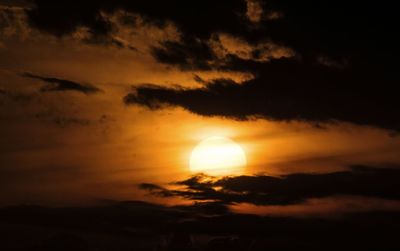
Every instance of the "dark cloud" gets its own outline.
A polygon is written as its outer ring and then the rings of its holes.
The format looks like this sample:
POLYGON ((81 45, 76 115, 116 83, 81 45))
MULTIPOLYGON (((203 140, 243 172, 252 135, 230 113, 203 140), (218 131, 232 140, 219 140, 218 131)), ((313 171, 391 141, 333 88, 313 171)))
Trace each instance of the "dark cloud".
POLYGON ((249 203, 257 205, 288 205, 302 203, 311 198, 320 198, 341 195, 362 196, 396 200, 400 199, 400 191, 397 187, 397 181, 400 177, 400 170, 387 168, 373 168, 361 166, 355 166, 351 170, 339 172, 318 174, 302 173, 291 174, 279 177, 267 176, 240 176, 228 177, 217 179, 209 179, 201 175, 182 181, 176 183, 181 188, 175 189, 169 189, 154 185, 142 185, 141 188, 146 190, 155 195, 165 197, 171 197, 175 196, 197 201, 217 201, 223 204, 240 203, 249 203))
MULTIPOLYGON (((188 54, 190 59, 204 61, 197 64, 199 69, 207 69, 203 66, 209 62, 209 57, 203 57, 203 51, 198 51, 198 43, 192 43, 190 39, 206 42, 216 33, 226 33, 242 39, 250 44, 254 45, 262 41, 270 40, 280 45, 286 46, 296 51, 302 61, 309 64, 320 62, 319 58, 328 58, 331 63, 327 65, 338 65, 331 62, 347 62, 346 64, 364 68, 365 74, 371 69, 382 74, 395 71, 395 65, 399 55, 397 46, 399 39, 392 31, 396 29, 395 10, 388 0, 378 5, 367 3, 359 4, 346 1, 325 1, 317 4, 313 1, 302 1, 294 3, 290 1, 260 1, 267 13, 281 13, 279 18, 262 18, 257 28, 251 27, 235 14, 235 10, 240 9, 242 14, 246 7, 239 4, 226 5, 222 9, 210 2, 204 0, 201 7, 191 8, 181 5, 182 12, 166 9, 163 14, 151 15, 151 18, 158 20, 162 16, 175 22, 181 29, 185 38, 172 47, 168 44, 157 51, 156 57, 161 62, 183 68, 187 67, 188 54), (207 18, 196 20, 197 15, 207 8, 207 18), (185 53, 177 60, 181 47, 185 48, 185 53), (162 52, 170 57, 157 57, 162 52), (202 22, 203 28, 198 28, 197 22, 202 22), (169 12, 175 14, 170 16, 169 12)), ((146 14, 146 9, 137 10, 146 14)), ((211 65, 208 67, 218 67, 218 65, 211 65)), ((169 8, 175 8, 172 3, 169 8)), ((264 74, 261 70, 257 74, 264 74)))
POLYGON ((135 51, 137 52, 138 50, 137 48, 131 45, 127 42, 121 39, 116 38, 112 38, 110 41, 110 45, 111 44, 119 48, 126 48, 130 50, 135 51))
MULTIPOLYGON (((141 15, 145 23, 162 27, 172 22, 176 25, 185 37, 192 39, 196 37, 206 38, 210 35, 210 31, 215 30, 237 30, 244 31, 246 27, 242 24, 245 18, 246 4, 244 0, 202 1, 192 1, 190 4, 184 1, 177 0, 169 1, 129 1, 125 0, 111 1, 97 1, 91 0, 80 3, 66 2, 55 4, 51 1, 45 0, 34 0, 35 7, 27 10, 28 20, 31 26, 47 33, 60 37, 72 34, 82 28, 87 28, 86 38, 82 41, 92 43, 113 45, 120 48, 127 48, 136 51, 136 48, 127 43, 123 43, 114 37, 112 33, 119 30, 107 16, 121 10, 125 13, 141 15), (203 18, 207 12, 207 21, 203 18)), ((128 16, 125 23, 134 27, 138 24, 136 19, 128 16)), ((183 43, 178 46, 186 46, 183 43)), ((167 44, 163 50, 167 50, 167 44)), ((162 56, 161 61, 166 58, 162 56)))
POLYGON ((180 106, 194 113, 206 116, 222 116, 241 120, 255 117, 281 121, 290 121, 294 120, 309 122, 313 124, 328 123, 336 121, 348 122, 361 125, 373 126, 396 131, 400 130, 400 119, 397 115, 397 109, 400 105, 396 92, 395 75, 381 75, 372 69, 366 73, 361 69, 352 69, 332 68, 316 64, 311 65, 301 64, 291 59, 281 60, 275 60, 268 64, 257 63, 247 64, 241 60, 236 58, 236 65, 240 65, 238 69, 245 69, 252 65, 264 73, 240 84, 228 79, 220 79, 214 80, 200 88, 194 89, 160 87, 153 85, 138 86, 133 93, 127 95, 124 100, 126 104, 137 104, 154 109, 166 106, 180 106))
POLYGON ((182 90, 142 87, 137 90, 138 96, 129 95, 126 99, 128 103, 151 104, 154 108, 154 102, 181 106, 196 113, 208 116, 214 115, 242 119, 254 116, 275 120, 301 120, 313 123, 328 122, 337 120, 399 131, 400 122, 395 107, 399 106, 395 88, 400 79, 396 67, 399 56, 398 38, 393 31, 397 29, 395 8, 387 1, 376 4, 367 3, 359 4, 341 0, 316 3, 312 1, 247 1, 243 0, 227 1, 161 1, 86 1, 82 3, 69 2, 57 3, 47 0, 36 0, 36 7, 27 11, 30 24, 39 29, 57 36, 69 35, 81 27, 88 27, 94 40, 104 40, 120 47, 125 45, 111 36, 112 27, 103 12, 112 13, 118 10, 139 14, 148 23, 162 27, 172 21, 182 34, 180 41, 164 41, 151 49, 152 56, 159 62, 185 70, 222 70, 251 72, 256 78, 238 86, 230 80, 213 81, 206 88, 195 90, 182 90), (245 43, 252 48, 251 57, 244 58, 232 52, 220 58, 212 45, 217 34, 226 34, 245 43), (261 49, 257 46, 266 42, 275 46, 261 49), (267 56, 268 60, 260 61, 261 56, 267 56))
POLYGON ((75 91, 83 93, 88 95, 91 94, 97 93, 101 91, 100 89, 91 85, 78 83, 68 80, 51 77, 46 77, 34 74, 27 72, 21 74, 21 76, 42 81, 43 82, 47 84, 41 88, 40 91, 44 92, 48 92, 71 91, 75 91))
POLYGON ((216 67, 216 65, 213 66, 210 62, 216 60, 216 56, 211 49, 208 44, 204 41, 192 39, 186 39, 186 42, 177 42, 167 41, 163 42, 161 47, 156 47, 152 48, 152 54, 154 58, 161 62, 171 65, 178 66, 182 70, 210 70, 216 67))
POLYGON ((179 41, 162 41, 159 46, 153 47, 151 51, 153 57, 158 61, 167 65, 176 67, 183 71, 191 71, 196 70, 207 71, 211 70, 230 71, 248 72, 259 75, 262 71, 258 68, 268 63, 275 59, 282 59, 289 58, 298 59, 294 50, 281 44, 275 43, 269 40, 250 43, 244 39, 222 33, 211 34, 209 39, 199 39, 195 37, 185 37, 179 41))
POLYGON ((139 187, 140 189, 147 190, 152 192, 152 194, 163 197, 167 197, 174 196, 174 194, 169 191, 169 190, 155 184, 147 183, 143 183, 139 185, 139 187))
POLYGON ((193 1, 189 2, 177 0, 167 1, 129 1, 125 0, 109 1, 99 1, 91 0, 78 3, 76 2, 67 2, 57 3, 47 0, 34 0, 36 7, 28 11, 28 16, 31 23, 34 27, 55 35, 60 36, 74 32, 76 28, 84 26, 90 28, 93 33, 103 35, 109 33, 111 30, 110 24, 100 14, 101 10, 109 13, 119 9, 126 11, 144 15, 147 21, 162 26, 167 21, 173 21, 182 30, 186 33, 192 32, 198 35, 207 36, 210 31, 217 29, 224 30, 229 29, 236 30, 246 9, 246 2, 241 0, 205 1, 193 1))
MULTIPOLYGON (((314 61, 319 57, 323 56, 335 61, 348 60, 353 64, 368 65, 372 63, 387 64, 394 63, 398 55, 397 45, 399 40, 392 31, 396 29, 396 13, 390 1, 384 1, 379 4, 364 3, 360 4, 342 0, 336 1, 326 1, 319 3, 309 0, 294 3, 288 0, 256 1, 245 0, 201 1, 195 1, 187 2, 178 0, 166 1, 129 1, 125 0, 111 1, 95 1, 55 3, 49 0, 35 0, 35 7, 27 11, 29 21, 32 26, 49 33, 58 36, 73 33, 78 28, 87 27, 95 37, 108 39, 108 35, 112 30, 111 24, 101 12, 112 13, 119 10, 142 15, 146 22, 162 26, 171 21, 179 28, 184 39, 177 46, 166 45, 163 49, 167 55, 176 56, 171 53, 171 49, 183 47, 193 48, 192 54, 201 56, 197 43, 191 43, 196 39, 204 43, 215 33, 226 33, 243 39, 251 44, 267 40, 271 40, 275 42, 292 48, 300 54, 303 60, 314 61), (254 22, 248 19, 249 11, 258 16, 257 26, 250 25, 254 22), (279 18, 271 18, 271 13, 279 13, 279 18)), ((184 65, 186 60, 183 56, 182 62, 172 61, 166 57, 159 57, 160 62, 184 65)), ((158 50, 156 55, 162 53, 158 50)))
POLYGON ((394 55, 397 41, 392 31, 396 24, 393 7, 390 1, 384 1, 379 4, 374 4, 371 2, 366 2, 362 4, 348 2, 343 0, 335 1, 329 1, 317 3, 313 1, 303 1, 294 3, 291 1, 265 1, 265 9, 279 11, 285 15, 283 18, 272 22, 268 22, 268 32, 273 39, 277 42, 282 42, 300 52, 303 57, 311 59, 315 57, 317 53, 323 54, 335 59, 347 58, 355 64, 367 65, 373 63, 386 64, 393 60, 396 56, 394 55))
POLYGON ((400 124, 395 107, 400 106, 396 92, 396 86, 400 79, 396 67, 399 56, 398 39, 392 31, 396 29, 392 9, 388 4, 371 5, 367 3, 361 5, 340 1, 327 2, 315 4, 311 1, 302 1, 294 3, 287 1, 268 1, 263 4, 263 9, 284 13, 284 17, 275 20, 261 19, 259 28, 255 29, 232 30, 227 26, 223 29, 209 28, 209 36, 201 36, 196 30, 186 33, 183 40, 176 42, 165 42, 159 47, 153 49, 153 55, 159 62, 178 67, 182 70, 226 70, 252 73, 256 77, 239 85, 230 80, 219 80, 211 82, 205 88, 195 89, 175 89, 144 86, 136 89, 136 95, 128 95, 125 99, 127 103, 136 103, 154 108, 162 104, 181 106, 195 113, 207 116, 223 116, 238 119, 257 117, 285 121, 298 120, 313 123, 341 121, 399 131, 400 124), (243 59, 234 54, 227 55, 223 60, 219 59, 210 46, 209 39, 217 32, 226 32, 241 39, 253 47, 253 58, 243 59), (272 40, 278 47, 271 53, 282 54, 282 48, 290 48, 296 55, 290 58, 277 56, 263 62, 257 61, 260 52, 255 48, 258 42, 272 40))

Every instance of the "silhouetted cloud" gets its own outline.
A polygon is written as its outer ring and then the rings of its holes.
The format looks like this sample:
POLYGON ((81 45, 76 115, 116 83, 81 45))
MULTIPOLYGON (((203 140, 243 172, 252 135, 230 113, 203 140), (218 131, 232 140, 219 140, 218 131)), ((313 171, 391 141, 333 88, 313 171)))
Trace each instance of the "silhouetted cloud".
POLYGON ((199 39, 195 37, 184 36, 180 41, 164 41, 158 46, 152 48, 151 53, 155 59, 162 63, 178 67, 181 71, 200 70, 218 70, 241 71, 254 71, 248 67, 239 67, 232 58, 236 58, 246 62, 250 65, 255 62, 264 63, 269 62, 274 59, 289 58, 293 58, 297 55, 294 50, 288 47, 268 41, 263 41, 250 43, 240 37, 236 37, 229 34, 221 33, 212 33, 208 39, 199 39))
POLYGON ((190 200, 199 201, 216 201, 223 204, 240 203, 249 203, 257 205, 288 205, 301 203, 312 198, 320 198, 341 195, 361 196, 400 200, 400 191, 397 187, 397 181, 400 177, 400 170, 387 168, 373 168, 361 166, 354 166, 351 170, 331 173, 314 174, 310 173, 298 173, 286 175, 278 177, 268 176, 239 176, 227 177, 216 179, 211 179, 203 175, 195 176, 189 179, 174 183, 182 187, 175 189, 169 189, 155 185, 141 185, 140 187, 155 195, 165 197, 182 197, 190 200))
POLYGON ((57 4, 48 0, 34 0, 36 7, 28 11, 28 16, 31 23, 34 27, 55 35, 60 36, 75 31, 77 27, 89 27, 92 33, 101 34, 106 34, 111 31, 109 24, 101 14, 102 11, 109 13, 119 9, 129 12, 141 14, 145 16, 148 22, 156 23, 161 26, 167 21, 172 21, 178 25, 184 32, 194 32, 198 34, 208 35, 210 31, 218 28, 222 30, 228 29, 238 29, 241 18, 241 13, 245 13, 246 9, 246 5, 245 1, 239 0, 208 1, 188 2, 176 0, 166 2, 154 1, 129 1, 123 0, 111 1, 97 1, 91 0, 79 3, 71 2, 65 2, 57 4), (207 13, 207 20, 204 19, 204 13, 207 13))
MULTIPOLYGON (((335 65, 331 62, 347 62, 349 66, 362 67, 367 75, 371 69, 382 74, 396 71, 395 64, 398 57, 397 47, 398 39, 392 31, 396 29, 395 9, 388 0, 378 4, 365 3, 361 4, 341 0, 316 4, 311 0, 296 2, 285 0, 281 1, 225 0, 216 2, 211 0, 190 2, 176 0, 170 1, 128 1, 124 0, 110 1, 95 1, 55 3, 49 0, 34 0, 34 7, 27 10, 28 20, 33 27, 56 36, 71 34, 80 28, 85 27, 95 40, 103 39, 112 43, 116 41, 110 35, 114 29, 104 13, 113 13, 118 10, 143 16, 143 21, 163 27, 170 21, 179 29, 182 39, 174 44, 167 43, 152 52, 160 62, 188 68, 188 57, 177 57, 180 50, 185 56, 190 55, 190 59, 199 61, 191 66, 204 70, 210 56, 201 54, 209 49, 200 47, 210 47, 209 39, 216 34, 223 33, 242 40, 253 46, 266 41, 291 48, 298 54, 300 62, 309 63, 329 62, 326 66, 335 65), (321 61, 321 57, 329 59, 321 61), (341 19, 337 18, 339 12, 341 19)), ((212 65, 208 67, 218 67, 218 65, 212 65)), ((260 71, 256 74, 265 74, 260 71)))
POLYGON ((46 77, 34 74, 27 72, 21 74, 21 76, 42 81, 43 82, 47 84, 41 88, 40 91, 45 92, 71 91, 75 91, 83 93, 88 95, 91 94, 97 93, 101 91, 100 89, 91 85, 78 83, 68 80, 51 77, 46 77))
MULTIPOLYGON (((137 13, 144 16, 148 22, 163 25, 168 21, 174 22, 179 28, 184 36, 207 38, 214 32, 224 32, 245 38, 249 41, 257 41, 269 38, 299 50, 301 54, 313 52, 327 53, 338 56, 348 56, 349 53, 354 55, 363 50, 387 50, 387 48, 380 47, 383 43, 391 48, 397 42, 379 39, 384 35, 389 35, 394 38, 394 34, 386 33, 395 27, 395 16, 391 15, 395 10, 391 8, 390 1, 385 1, 380 4, 363 3, 362 5, 342 0, 331 2, 323 2, 316 4, 311 0, 294 3, 288 0, 280 1, 275 0, 269 1, 224 0, 216 2, 210 0, 187 3, 183 1, 176 0, 163 2, 153 0, 145 1, 128 1, 124 0, 106 1, 65 2, 56 4, 49 0, 35 0, 35 7, 27 11, 30 23, 36 28, 58 36, 73 32, 80 27, 88 27, 93 34, 108 34, 111 30, 110 25, 101 13, 105 11, 109 13, 121 9, 127 12, 137 13), (251 26, 254 21, 258 23, 257 27, 251 26), (341 19, 336 18, 339 12, 341 19), (356 12, 358 18, 353 18, 356 12), (366 36, 370 39, 362 40, 366 36)), ((375 55, 358 55, 364 57, 370 57, 375 55)))
MULTIPOLYGON (((311 65, 301 64, 290 59, 279 59, 267 64, 254 63, 264 74, 239 84, 229 79, 220 79, 214 80, 197 89, 163 87, 155 85, 144 85, 136 87, 132 93, 127 95, 124 100, 126 104, 137 104, 154 109, 158 109, 166 106, 180 106, 194 113, 205 116, 221 116, 241 120, 255 117, 281 121, 302 121, 314 124, 341 121, 362 125, 373 126, 396 131, 400 130, 400 119, 397 115, 397 108, 400 104, 395 89, 394 78, 390 81, 390 76, 364 72, 360 69, 349 70, 328 68, 322 65, 311 65)), ((243 63, 242 68, 246 68, 248 64, 243 63)), ((238 60, 238 64, 242 61, 238 60)))
POLYGON ((152 48, 152 54, 154 58, 161 62, 172 65, 178 66, 182 70, 210 70, 216 67, 209 62, 216 60, 216 56, 211 49, 208 44, 204 41, 192 39, 188 39, 184 42, 177 42, 167 41, 163 43, 161 47, 156 47, 152 48))
MULTIPOLYGON (((150 53, 159 62, 185 70, 221 70, 247 72, 255 77, 239 86, 231 80, 219 80, 209 83, 206 88, 196 90, 138 87, 137 96, 129 95, 125 100, 129 103, 136 103, 156 108, 155 103, 181 106, 193 112, 207 116, 222 116, 239 119, 245 119, 253 116, 283 121, 299 120, 313 123, 342 121, 399 131, 400 125, 396 107, 400 106, 395 87, 400 80, 397 68, 399 39, 392 31, 396 29, 396 12, 388 0, 381 4, 351 3, 343 0, 317 3, 313 1, 255 1, 245 0, 184 2, 180 1, 95 1, 54 3, 48 0, 36 0, 34 8, 26 10, 30 24, 39 30, 58 36, 68 35, 83 27, 90 33, 92 40, 110 42, 118 47, 125 46, 123 41, 116 39, 112 33, 114 28, 106 16, 120 10, 126 13, 139 15, 145 23, 163 27, 172 22, 177 28, 181 37, 175 41, 163 41, 151 47, 150 53), (221 35, 227 36, 237 49, 227 48, 221 41, 221 35)), ((135 24, 135 19, 130 18, 126 23, 135 24)))

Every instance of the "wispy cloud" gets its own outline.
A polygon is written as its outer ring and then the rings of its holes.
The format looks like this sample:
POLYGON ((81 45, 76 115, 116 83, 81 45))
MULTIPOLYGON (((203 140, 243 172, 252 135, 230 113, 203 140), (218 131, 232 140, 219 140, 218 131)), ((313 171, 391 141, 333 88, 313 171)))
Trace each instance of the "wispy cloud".
POLYGON ((40 91, 45 92, 50 92, 71 91, 75 91, 83 93, 88 95, 91 94, 97 93, 101 91, 100 89, 94 86, 88 84, 84 84, 68 80, 52 77, 48 77, 42 76, 27 72, 23 72, 25 73, 20 74, 21 76, 33 79, 36 79, 41 81, 45 83, 45 87, 44 85, 40 90, 40 91))

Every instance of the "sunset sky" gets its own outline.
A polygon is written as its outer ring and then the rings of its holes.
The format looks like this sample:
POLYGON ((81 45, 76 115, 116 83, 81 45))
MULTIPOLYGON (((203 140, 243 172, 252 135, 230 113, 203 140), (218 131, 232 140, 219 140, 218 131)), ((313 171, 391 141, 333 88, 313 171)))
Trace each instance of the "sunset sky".
POLYGON ((0 207, 20 205, 65 206, 90 207, 113 201, 141 201, 165 206, 190 205, 194 203, 215 203, 233 213, 293 217, 335 217, 341 214, 380 211, 393 213, 400 211, 400 190, 396 185, 400 177, 400 126, 398 88, 400 78, 398 69, 399 45, 396 9, 385 1, 359 4, 346 1, 229 0, 223 1, 98 1, 0 0, 0 207), (213 137, 223 137, 237 144, 244 154, 246 164, 213 177, 194 171, 190 163, 191 154, 198 144, 213 137))

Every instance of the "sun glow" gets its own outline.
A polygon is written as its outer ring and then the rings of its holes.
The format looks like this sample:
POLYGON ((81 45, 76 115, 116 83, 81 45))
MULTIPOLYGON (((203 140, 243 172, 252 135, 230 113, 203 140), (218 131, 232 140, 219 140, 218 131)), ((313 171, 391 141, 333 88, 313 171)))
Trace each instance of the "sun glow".
POLYGON ((237 175, 243 173, 247 163, 245 154, 242 148, 236 143, 229 138, 221 137, 211 137, 204 140, 197 145, 192 152, 190 160, 190 170, 194 173, 203 173, 214 176, 231 175, 237 175))

